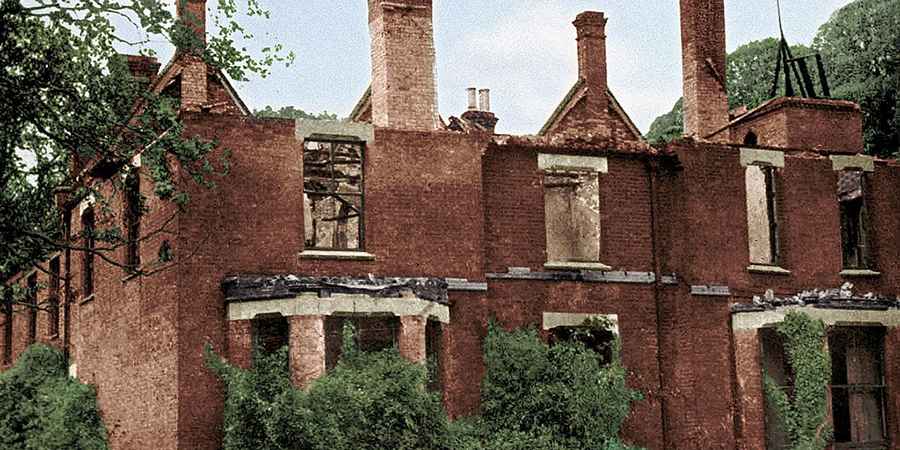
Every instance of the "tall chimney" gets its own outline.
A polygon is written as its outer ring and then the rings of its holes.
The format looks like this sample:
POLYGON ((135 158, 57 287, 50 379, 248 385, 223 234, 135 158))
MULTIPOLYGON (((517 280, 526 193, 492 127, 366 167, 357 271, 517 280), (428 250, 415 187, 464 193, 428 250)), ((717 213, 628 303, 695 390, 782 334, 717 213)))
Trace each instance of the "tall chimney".
POLYGON ((605 30, 607 19, 602 12, 588 11, 579 14, 573 23, 576 28, 577 33, 579 77, 587 86, 588 92, 586 99, 587 112, 582 121, 582 125, 593 134, 601 136, 609 136, 610 130, 608 121, 607 70, 606 43, 606 34, 605 30))
MULTIPOLYGON (((681 24, 683 55, 684 125, 684 135, 704 140, 728 125, 729 120, 727 91, 725 83, 726 69, 726 53, 724 0, 680 0, 681 24)), ((727 141, 727 133, 719 133, 714 141, 727 141)))
POLYGON ((440 121, 437 109, 437 99, 435 81, 435 55, 432 20, 432 0, 369 0, 369 23, 371 39, 372 69, 372 124, 379 127, 423 131, 431 131, 439 128, 440 121))
POLYGON ((193 42, 185 43, 177 50, 183 54, 182 64, 184 65, 181 75, 181 109, 189 111, 199 111, 203 105, 208 104, 207 66, 200 56, 204 49, 206 41, 205 29, 206 19, 206 0, 177 0, 177 10, 178 20, 194 33, 196 38, 193 42))
MULTIPOLYGON (((194 36, 198 39, 197 44, 201 44, 205 45, 206 41, 206 0, 176 0, 177 19, 186 27, 192 31, 194 36)), ((197 50, 189 47, 187 48, 178 48, 183 51, 197 50)))

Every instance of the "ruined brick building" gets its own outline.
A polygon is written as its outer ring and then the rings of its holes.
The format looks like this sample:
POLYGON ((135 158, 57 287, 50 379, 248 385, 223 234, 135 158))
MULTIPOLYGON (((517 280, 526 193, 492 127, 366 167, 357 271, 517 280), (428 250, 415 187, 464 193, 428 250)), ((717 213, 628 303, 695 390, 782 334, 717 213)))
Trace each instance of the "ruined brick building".
MULTIPOLYGON (((71 334, 72 374, 96 387, 114 449, 216 449, 221 441, 223 389, 203 362, 202 347, 208 342, 235 364, 249 366, 253 349, 289 345, 292 378, 300 387, 326 372, 336 361, 341 323, 354 320, 366 348, 396 345, 409 360, 437 359, 445 407, 454 418, 478 412, 482 369, 481 343, 490 317, 509 327, 537 325, 548 339, 600 315, 613 320, 631 385, 645 394, 626 423, 625 439, 651 449, 775 449, 783 436, 767 415, 760 369, 788 384, 782 346, 771 328, 792 308, 825 320, 835 369, 829 399, 838 448, 900 449, 900 164, 863 155, 860 107, 845 101, 793 97, 775 99, 739 116, 729 116, 725 86, 724 0, 681 0, 686 138, 659 149, 646 144, 607 86, 606 16, 590 11, 576 17, 579 70, 572 88, 537 136, 496 135, 488 91, 470 91, 470 110, 445 121, 437 112, 431 0, 368 0, 373 82, 347 122, 296 121, 252 117, 222 74, 182 51, 162 71, 153 59, 129 58, 134 74, 147 80, 151 89, 181 97, 183 120, 191 134, 216 139, 231 151, 231 174, 213 190, 187 185, 193 200, 185 213, 157 200, 136 156, 130 190, 119 197, 121 214, 101 218, 87 199, 71 211, 72 235, 79 239, 100 220, 121 220, 128 230, 153 229, 175 213, 166 233, 149 236, 111 256, 136 263, 153 260, 162 244, 185 257, 178 269, 146 277, 126 277, 122 270, 87 255, 56 256, 47 263, 52 274, 70 267, 72 277, 71 334), (146 214, 128 214, 137 191, 148 198, 146 214)), ((6 366, 34 340, 62 346, 64 330, 57 307, 48 313, 6 314, 2 348, 6 366)), ((60 278, 28 270, 11 281, 38 287, 37 300, 59 305, 60 278)), ((186 6, 204 16, 204 0, 189 0, 186 6)))

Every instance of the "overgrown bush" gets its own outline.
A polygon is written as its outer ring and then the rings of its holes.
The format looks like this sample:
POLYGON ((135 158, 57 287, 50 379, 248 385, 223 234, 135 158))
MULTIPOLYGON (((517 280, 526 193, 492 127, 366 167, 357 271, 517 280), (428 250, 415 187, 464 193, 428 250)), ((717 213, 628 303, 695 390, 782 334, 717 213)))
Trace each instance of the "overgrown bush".
POLYGON ((371 353, 357 351, 351 339, 345 339, 341 360, 335 369, 313 383, 307 391, 296 389, 291 385, 287 370, 287 350, 283 349, 271 355, 256 358, 253 370, 245 371, 228 365, 208 351, 208 363, 226 384, 225 433, 223 445, 224 449, 300 449, 323 450, 388 449, 446 449, 448 424, 438 395, 425 390, 427 375, 425 366, 408 362, 394 349, 371 353))
POLYGON ((642 398, 639 393, 627 387, 625 371, 619 361, 617 343, 612 363, 599 368, 596 354, 577 343, 565 343, 549 346, 540 339, 536 330, 505 331, 491 322, 484 345, 485 375, 482 387, 482 417, 473 427, 481 439, 482 448, 506 449, 533 448, 590 449, 623 448, 618 437, 621 426, 630 411, 631 403, 642 398))
POLYGON ((787 433, 791 448, 795 450, 822 450, 827 446, 831 433, 827 418, 827 397, 828 387, 831 377, 831 363, 830 356, 824 346, 825 334, 825 324, 820 320, 814 320, 802 312, 790 311, 776 329, 784 337, 787 360, 793 371, 793 392, 784 392, 772 378, 764 374, 766 398, 774 407, 778 417, 787 433))
POLYGON ((426 391, 427 371, 425 366, 408 362, 394 349, 373 353, 360 352, 353 343, 352 328, 346 328, 341 359, 336 368, 313 383, 307 391, 295 389, 289 381, 286 348, 269 356, 256 356, 252 371, 231 367, 207 349, 208 363, 226 384, 224 449, 308 449, 319 450, 382 449, 525 450, 625 450, 629 448, 618 440, 618 433, 631 405, 640 395, 626 386, 625 371, 617 360, 605 367, 599 367, 597 355, 579 344, 560 344, 551 347, 542 342, 534 330, 506 332, 492 323, 484 345, 486 373, 483 383, 483 416, 448 422, 438 395, 426 391))
POLYGON ((107 448, 105 427, 98 412, 95 391, 90 387, 68 377, 62 353, 54 348, 36 343, 22 353, 14 366, 0 375, 0 448, 12 450, 102 450, 107 448))

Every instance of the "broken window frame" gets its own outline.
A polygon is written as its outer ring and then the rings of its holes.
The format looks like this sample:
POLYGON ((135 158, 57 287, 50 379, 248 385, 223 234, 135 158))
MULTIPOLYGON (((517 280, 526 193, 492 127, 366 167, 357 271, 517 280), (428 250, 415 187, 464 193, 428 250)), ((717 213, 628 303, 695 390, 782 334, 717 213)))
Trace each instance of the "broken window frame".
MULTIPOLYGON (((755 168, 759 170, 763 173, 765 189, 765 197, 767 217, 767 229, 769 244, 769 262, 754 261, 751 253, 750 263, 756 265, 778 267, 782 262, 782 251, 780 241, 780 225, 778 215, 779 211, 778 204, 778 167, 770 164, 762 163, 758 162, 747 166, 745 176, 745 184, 750 175, 749 171, 755 168)), ((751 235, 752 229, 749 224, 749 215, 751 214, 749 202, 750 189, 747 189, 748 201, 747 213, 748 215, 748 245, 752 245, 753 236, 751 235)))
MULTIPOLYGON (((553 263, 600 263, 602 253, 602 217, 600 209, 600 172, 586 168, 550 168, 542 171, 542 182, 545 213, 545 224, 547 261, 553 263), (567 255, 551 255, 551 219, 547 211, 549 190, 564 186, 549 183, 547 179, 556 178, 573 178, 576 177, 585 177, 596 184, 597 195, 596 199, 597 207, 593 212, 596 216, 596 234, 597 242, 589 244, 596 245, 596 254, 588 258, 578 258, 574 246, 580 244, 584 246, 584 242, 573 240, 572 246, 567 255)), ((574 217, 568 223, 570 233, 576 231, 578 224, 574 223, 574 217)), ((573 192, 573 201, 578 199, 577 194, 573 192)))
POLYGON ((886 449, 889 445, 889 435, 886 398, 887 389, 885 377, 885 344, 886 328, 879 326, 837 326, 829 329, 828 336, 829 351, 833 367, 844 367, 848 372, 850 368, 849 357, 849 351, 851 347, 852 333, 861 334, 867 334, 866 339, 872 339, 869 343, 877 342, 877 351, 871 353, 876 357, 875 364, 877 368, 875 374, 880 382, 876 383, 851 383, 846 379, 844 384, 834 384, 837 373, 833 368, 832 379, 829 384, 830 408, 835 450, 842 449, 865 448, 869 449, 880 448, 886 449), (853 438, 854 423, 861 418, 856 414, 864 414, 864 412, 854 410, 850 403, 851 395, 866 392, 874 393, 876 399, 880 417, 869 417, 865 419, 879 421, 882 436, 880 440, 874 441, 858 441, 853 438), (837 400, 836 391, 845 391, 847 402, 847 428, 846 433, 850 433, 850 440, 836 441, 839 437, 839 431, 835 424, 835 415, 837 400), (843 366, 834 363, 840 363, 836 357, 836 340, 840 337, 844 338, 844 355, 843 366))
POLYGON ((867 198, 868 189, 866 172, 860 170, 852 169, 850 170, 860 172, 861 194, 858 198, 845 201, 839 200, 841 236, 842 266, 844 270, 858 270, 873 269, 871 258, 870 237, 867 198))
MULTIPOLYGON (((335 245, 323 246, 316 242, 316 237, 315 223, 313 227, 312 245, 309 245, 310 237, 306 235, 306 220, 312 220, 304 216, 304 249, 309 250, 332 251, 365 251, 365 162, 366 142, 356 137, 314 134, 304 140, 303 147, 303 184, 304 204, 309 195, 332 197, 342 204, 354 209, 358 220, 357 229, 357 245, 353 247, 343 247, 335 245), (359 153, 359 193, 339 192, 339 189, 323 190, 309 189, 307 181, 307 161, 306 157, 307 147, 310 143, 329 144, 330 148, 331 183, 336 185, 334 163, 334 149, 336 145, 350 145, 357 146, 359 153), (340 197, 351 197, 358 198, 359 202, 358 210, 351 202, 346 201, 340 197)), ((353 218, 349 214, 346 219, 353 218)), ((338 217, 333 220, 342 219, 338 217)))

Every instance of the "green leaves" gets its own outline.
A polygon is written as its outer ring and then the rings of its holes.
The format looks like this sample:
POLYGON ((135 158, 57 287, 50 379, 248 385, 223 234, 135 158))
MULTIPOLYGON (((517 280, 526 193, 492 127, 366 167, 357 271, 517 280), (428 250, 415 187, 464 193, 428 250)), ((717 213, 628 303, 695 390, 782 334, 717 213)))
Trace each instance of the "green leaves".
POLYGON ((61 352, 44 344, 36 344, 29 347, 19 358, 14 366, 0 375, 0 447, 12 450, 103 450, 107 448, 105 427, 97 409, 96 394, 92 388, 68 377, 61 352))
POLYGON ((820 320, 814 320, 802 312, 790 311, 776 330, 784 337, 787 359, 794 373, 794 384, 791 396, 785 392, 768 375, 763 374, 766 399, 774 406, 788 436, 793 449, 802 450, 822 450, 827 446, 830 435, 827 416, 827 402, 828 386, 831 379, 831 358, 825 347, 825 324, 820 320))
POLYGON ((484 445, 490 448, 555 448, 551 446, 527 447, 537 442, 550 442, 567 449, 594 449, 620 445, 618 438, 619 429, 630 410, 631 403, 643 398, 639 393, 627 387, 625 370, 616 357, 609 366, 599 367, 595 353, 576 343, 562 343, 551 347, 540 340, 535 330, 522 330, 507 332, 491 322, 484 344, 485 375, 482 386, 482 417, 479 424, 484 445))

